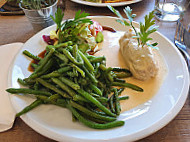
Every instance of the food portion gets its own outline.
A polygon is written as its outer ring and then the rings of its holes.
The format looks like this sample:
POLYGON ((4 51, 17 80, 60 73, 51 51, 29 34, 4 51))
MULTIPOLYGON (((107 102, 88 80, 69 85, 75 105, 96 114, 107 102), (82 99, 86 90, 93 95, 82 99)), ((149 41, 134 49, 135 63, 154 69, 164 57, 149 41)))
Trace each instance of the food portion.
POLYGON ((26 56, 31 58, 36 62, 30 62, 34 70, 32 74, 28 77, 23 79, 19 78, 18 82, 26 88, 10 88, 5 91, 14 94, 31 94, 37 99, 32 103, 16 115, 18 117, 24 114, 42 104, 52 104, 66 108, 70 110, 73 116, 73 121, 79 121, 89 127, 97 129, 106 129, 125 125, 123 121, 117 119, 121 112, 120 101, 128 99, 128 96, 120 96, 123 90, 124 91, 126 87, 136 92, 143 92, 143 88, 125 81, 123 78, 131 77, 132 75, 130 71, 124 68, 114 67, 106 67, 106 58, 103 56, 96 56, 88 54, 94 52, 98 42, 102 42, 104 38, 99 24, 87 18, 88 14, 80 11, 77 12, 73 20, 68 20, 62 23, 63 14, 60 8, 53 18, 57 25, 56 31, 52 31, 50 35, 43 36, 44 39, 48 44, 43 52, 43 56, 38 56, 34 55, 28 51, 23 52, 26 56))
POLYGON ((156 50, 151 47, 146 45, 143 47, 138 45, 137 39, 132 38, 134 35, 135 37, 135 31, 134 33, 133 29, 129 29, 119 40, 120 47, 121 53, 125 61, 127 67, 131 72, 136 79, 142 80, 144 81, 156 76, 158 72, 158 65, 156 61, 155 57, 153 53, 153 50, 156 50))
POLYGON ((125 8, 125 12, 128 16, 130 23, 127 22, 113 7, 109 7, 113 12, 117 14, 120 18, 118 22, 133 28, 129 30, 122 36, 112 28, 104 28, 97 22, 87 18, 88 14, 84 12, 78 11, 75 15, 74 19, 63 22, 62 21, 64 14, 59 8, 53 18, 57 26, 56 30, 50 32, 50 35, 43 35, 44 41, 48 44, 45 48, 45 50, 38 55, 34 55, 28 51, 23 51, 23 54, 32 59, 30 66, 31 75, 25 79, 18 78, 18 82, 26 88, 9 88, 6 91, 12 94, 32 94, 36 99, 33 103, 26 107, 16 115, 18 117, 26 113, 42 104, 50 104, 66 108, 71 111, 73 121, 78 121, 87 126, 96 129, 106 129, 123 126, 125 122, 121 120, 116 120, 122 111, 128 110, 148 100, 152 94, 156 94, 152 86, 151 90, 147 88, 151 85, 154 85, 164 78, 155 77, 154 82, 145 82, 134 79, 134 77, 140 76, 139 78, 143 80, 153 76, 157 73, 161 73, 158 69, 153 70, 154 66, 153 54, 151 48, 155 48, 157 43, 150 44, 150 43, 146 41, 152 40, 147 35, 155 31, 155 28, 149 29, 155 23, 151 21, 152 17, 152 13, 145 17, 145 25, 141 24, 140 32, 138 33, 132 24, 134 15, 130 13, 132 11, 129 7, 125 8), (126 67, 121 60, 122 56, 119 55, 122 54, 125 59, 129 69, 124 68, 126 67), (107 31, 103 31, 103 29, 112 29, 111 32, 107 31), (103 45, 102 49, 98 49, 99 44, 103 45), (120 43, 121 52, 119 52, 119 47, 118 40, 120 43), (147 73, 147 66, 151 66, 148 69, 149 72, 147 73), (129 99, 133 101, 124 102, 129 99), (130 105, 125 109, 126 104, 130 105), (142 99, 139 102, 137 98, 142 99), (144 88, 141 88, 141 83, 144 88), (140 61, 136 63, 137 59, 140 61), (116 48, 111 48, 116 46, 116 48))
POLYGON ((133 25, 133 19, 136 15, 132 13, 132 9, 129 8, 131 7, 126 7, 124 10, 128 19, 129 19, 129 22, 125 20, 117 10, 110 6, 108 6, 112 12, 113 12, 122 20, 116 20, 120 23, 127 26, 131 26, 133 28, 131 28, 121 37, 119 41, 121 52, 128 68, 130 70, 134 77, 140 80, 147 80, 151 78, 156 76, 158 71, 158 65, 157 65, 155 57, 153 53, 153 49, 158 49, 155 47, 157 43, 150 44, 149 41, 153 39, 149 37, 149 35, 157 30, 157 26, 154 26, 155 22, 155 20, 153 20, 154 15, 153 11, 148 14, 150 15, 146 15, 144 24, 140 22, 140 30, 136 29, 133 25))

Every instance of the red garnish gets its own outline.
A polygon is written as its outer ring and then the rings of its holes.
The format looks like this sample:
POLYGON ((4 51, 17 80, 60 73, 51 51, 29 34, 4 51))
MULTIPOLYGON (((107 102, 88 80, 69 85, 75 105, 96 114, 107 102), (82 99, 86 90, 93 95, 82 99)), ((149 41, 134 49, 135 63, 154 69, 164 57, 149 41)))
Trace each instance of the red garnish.
POLYGON ((50 38, 50 36, 48 35, 43 35, 42 37, 45 42, 49 45, 53 45, 55 42, 55 40, 50 38))
POLYGON ((101 33, 103 30, 102 26, 96 21, 91 20, 93 21, 93 24, 89 26, 89 30, 90 30, 92 35, 96 37, 96 36, 100 30, 101 33))

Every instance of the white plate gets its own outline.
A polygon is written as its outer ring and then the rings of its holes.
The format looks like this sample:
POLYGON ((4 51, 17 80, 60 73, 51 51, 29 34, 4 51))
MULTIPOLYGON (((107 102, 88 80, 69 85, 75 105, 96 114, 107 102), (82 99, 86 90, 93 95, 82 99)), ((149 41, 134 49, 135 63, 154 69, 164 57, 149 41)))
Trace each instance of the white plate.
MULTIPOLYGON (((36 131, 47 137, 51 138, 58 141, 81 141, 85 142, 92 141, 105 141, 109 140, 109 142, 116 141, 133 141, 147 136, 155 132, 163 127, 173 119, 181 109, 184 104, 187 97, 189 85, 189 75, 185 61, 173 43, 172 43, 162 35, 156 31, 152 36, 159 44, 160 51, 164 58, 168 67, 168 74, 160 89, 154 97, 146 103, 139 106, 135 108, 120 115, 119 119, 125 121, 125 125, 114 129, 104 130, 97 130, 89 128, 79 123, 73 123, 71 119, 71 113, 66 109, 58 107, 51 105, 44 105, 40 106, 34 110, 21 117, 23 121, 36 131)), ((45 44, 42 39, 42 35, 48 35, 51 30, 56 28, 55 25, 43 30, 34 36, 25 43, 22 49, 18 54, 13 64, 12 69, 10 73, 9 80, 9 86, 17 88, 21 86, 16 82, 18 77, 22 78, 27 77, 31 74, 27 69, 30 62, 26 57, 22 55, 22 51, 26 49, 30 51, 35 54, 39 53, 45 48, 45 44)), ((17 112, 33 101, 34 99, 25 96, 11 95, 11 100, 13 105, 17 112)), ((103 25, 110 26, 118 30, 125 30, 126 28, 116 22, 114 17, 93 17, 93 20, 97 21, 103 25)))
POLYGON ((107 7, 107 5, 110 5, 116 7, 117 6, 121 6, 128 5, 134 3, 136 3, 142 0, 130 0, 121 2, 111 3, 99 3, 91 2, 80 0, 70 0, 76 3, 82 4, 85 5, 93 6, 98 7, 107 7))

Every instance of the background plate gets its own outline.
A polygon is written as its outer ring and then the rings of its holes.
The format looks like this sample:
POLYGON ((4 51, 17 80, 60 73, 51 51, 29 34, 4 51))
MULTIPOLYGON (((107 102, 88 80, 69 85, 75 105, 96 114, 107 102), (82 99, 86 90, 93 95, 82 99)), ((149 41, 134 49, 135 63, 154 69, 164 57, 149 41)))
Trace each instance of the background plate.
MULTIPOLYGON (((75 141, 79 142, 100 141, 106 141, 113 142, 117 140, 117 142, 122 141, 133 141, 147 136, 153 133, 158 130, 164 126, 174 118, 181 109, 184 104, 187 97, 189 85, 189 75, 185 61, 182 56, 177 49, 171 42, 158 32, 155 32, 152 36, 154 40, 158 42, 160 50, 168 67, 168 74, 160 89, 157 93, 152 99, 145 103, 129 111, 124 112, 119 116, 119 120, 124 120, 126 124, 122 127, 119 127, 114 129, 104 130, 97 130, 89 128, 79 123, 73 123, 71 117, 71 113, 66 109, 51 105, 42 105, 30 112, 26 114, 21 117, 23 121, 36 131, 47 137, 51 138, 58 141, 75 141)), ((19 88, 20 86, 17 82, 17 77, 23 78, 28 77, 31 73, 27 69, 30 62, 26 57, 22 55, 23 50, 28 50, 33 53, 37 54, 44 50, 46 45, 42 39, 42 35, 48 35, 50 31, 57 27, 54 25, 45 29, 38 33, 26 42, 21 50, 18 54, 13 64, 9 77, 9 87, 14 87, 19 88)), ((26 106, 30 104, 34 99, 24 96, 10 95, 12 103, 16 111, 18 112, 26 106)), ((97 21, 103 25, 112 27, 118 30, 122 31, 127 30, 127 28, 117 23, 113 17, 98 16, 96 17, 92 17, 93 20, 97 21)), ((139 24, 135 24, 136 26, 139 24)))

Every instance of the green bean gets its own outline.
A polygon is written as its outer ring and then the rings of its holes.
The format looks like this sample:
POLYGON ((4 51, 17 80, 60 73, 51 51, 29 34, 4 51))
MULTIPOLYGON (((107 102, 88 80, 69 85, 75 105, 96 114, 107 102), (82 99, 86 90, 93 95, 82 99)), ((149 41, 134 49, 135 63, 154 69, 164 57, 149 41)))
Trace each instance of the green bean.
POLYGON ((108 99, 106 97, 99 97, 96 99, 102 103, 104 103, 108 102, 108 99))
POLYGON ((28 94, 41 95, 49 96, 53 95, 49 92, 37 90, 35 90, 24 88, 17 88, 19 89, 13 88, 8 88, 10 89, 6 89, 6 91, 12 94, 16 94, 20 93, 24 94, 28 94))
POLYGON ((42 101, 40 100, 35 100, 35 101, 23 109, 23 110, 16 114, 16 117, 18 117, 28 112, 41 104, 42 104, 42 101))
POLYGON ((41 100, 45 103, 56 104, 57 99, 61 98, 60 97, 60 95, 59 94, 55 94, 48 97, 44 96, 37 96, 37 98, 41 100))
POLYGON ((79 88, 81 87, 77 84, 73 82, 65 77, 60 77, 59 79, 68 86, 74 89, 75 90, 81 89, 79 88))
POLYGON ((66 41, 68 42, 60 43, 56 45, 55 46, 56 49, 59 48, 70 46, 74 43, 71 41, 66 41))
POLYGON ((73 98, 73 100, 78 102, 79 101, 85 102, 89 103, 90 101, 83 97, 79 95, 74 95, 76 96, 73 96, 72 100, 73 98))
POLYGON ((82 112, 86 113, 85 114, 90 116, 101 120, 107 121, 111 122, 109 121, 114 121, 117 119, 114 117, 104 116, 96 113, 92 111, 91 111, 85 107, 74 102, 75 101, 70 101, 71 106, 81 111, 82 112))
POLYGON ((121 72, 123 72, 128 73, 132 75, 131 72, 127 69, 114 67, 113 69, 112 67, 112 71, 121 72))
POLYGON ((70 66, 65 66, 67 67, 63 67, 57 70, 58 73, 63 73, 68 71, 72 69, 71 68, 70 66))
POLYGON ((92 71, 94 71, 94 68, 86 56, 79 50, 78 51, 79 55, 81 56, 84 61, 84 62, 89 70, 92 71))
POLYGON ((41 58, 37 56, 33 55, 33 54, 26 50, 24 50, 23 53, 25 55, 32 59, 39 61, 41 60, 41 58))
POLYGON ((85 66, 82 66, 82 67, 86 74, 91 80, 92 82, 96 84, 97 82, 98 84, 98 81, 93 74, 88 71, 85 66))
POLYGON ((62 75, 56 71, 55 71, 53 72, 52 72, 48 74, 42 75, 41 78, 46 79, 54 77, 58 77, 62 75))
POLYGON ((87 108, 96 113, 100 115, 108 116, 107 115, 107 114, 101 111, 95 110, 96 109, 92 109, 88 107, 87 108))
POLYGON ((99 68, 104 71, 107 69, 105 65, 101 64, 100 64, 99 68))
POLYGON ((36 97, 39 101, 40 99, 45 105, 47 102, 48 97, 46 96, 42 96, 36 95, 36 97))
POLYGON ((102 93, 100 89, 96 86, 92 84, 89 85, 89 86, 91 90, 92 90, 97 94, 101 96, 102 96, 102 93))
POLYGON ((34 63, 31 63, 31 67, 35 69, 34 70, 38 67, 38 65, 34 63))
POLYGON ((74 64, 69 64, 74 68, 80 73, 82 77, 85 77, 85 72, 80 68, 74 64))
POLYGON ((129 98, 129 96, 120 96, 122 97, 118 97, 118 99, 119 101, 124 100, 130 99, 129 98))
POLYGON ((108 74, 107 72, 107 77, 110 82, 114 82, 114 79, 110 72, 108 74))
POLYGON ((115 113, 114 102, 114 95, 112 95, 109 99, 109 103, 110 109, 113 113, 115 113))
POLYGON ((132 74, 126 73, 115 73, 116 77, 119 78, 127 78, 132 76, 132 74))
POLYGON ((100 63, 95 63, 95 67, 94 74, 97 75, 99 73, 99 69, 100 63))
POLYGON ((70 71, 70 72, 65 73, 70 77, 72 78, 77 77, 76 74, 70 71))
POLYGON ((94 58, 90 58, 89 61, 92 63, 101 62, 105 60, 106 60, 105 56, 97 57, 94 56, 94 58))
POLYGON ((77 92, 83 96, 85 98, 94 104, 100 109, 108 115, 111 116, 115 116, 113 117, 117 116, 114 114, 108 109, 104 106, 95 98, 85 91, 81 89, 78 89, 77 92))
POLYGON ((124 90, 126 88, 121 88, 119 89, 118 90, 118 95, 122 95, 121 94, 124 90))
POLYGON ((62 73, 66 72, 72 69, 71 68, 70 66, 65 66, 67 67, 63 67, 57 70, 45 75, 41 76, 41 78, 45 79, 54 77, 58 77, 62 75, 62 73))
POLYGON ((115 98, 115 106, 116 114, 119 115, 121 110, 120 105, 120 103, 118 99, 118 92, 116 88, 111 89, 113 90, 115 98))
POLYGON ((51 48, 49 53, 39 62, 39 66, 35 69, 35 73, 41 71, 42 69, 52 56, 55 50, 54 48, 51 48))
POLYGON ((39 82, 37 82, 35 83, 33 88, 35 89, 33 90, 39 90, 39 86, 40 86, 39 82))
POLYGON ((56 103, 54 104, 59 106, 61 107, 64 107, 65 108, 67 103, 65 99, 57 99, 56 103))
POLYGON ((115 121, 104 124, 101 124, 90 121, 86 119, 81 115, 72 107, 69 105, 67 105, 67 106, 78 120, 85 125, 92 128, 99 129, 107 129, 115 127, 122 126, 124 125, 124 121, 115 121))
POLYGON ((95 97, 100 97, 100 95, 93 93, 91 93, 89 94, 95 97))
POLYGON ((76 44, 74 45, 73 46, 73 56, 76 60, 77 59, 78 49, 78 45, 76 44))
POLYGON ((17 80, 20 84, 24 86, 28 86, 29 84, 25 82, 25 81, 20 78, 17 79, 17 80))
POLYGON ((35 73, 35 72, 32 74, 26 79, 25 78, 26 82, 28 79, 28 81, 36 78, 46 73, 52 66, 54 62, 51 58, 44 66, 42 70, 40 71, 35 73))
POLYGON ((77 94, 70 88, 66 85, 60 80, 56 78, 51 78, 52 81, 56 84, 63 90, 66 92, 72 97, 77 94))
POLYGON ((122 79, 116 78, 114 78, 114 81, 117 82, 125 83, 126 81, 122 79))
POLYGON ((47 88, 49 88, 49 89, 54 91, 55 92, 59 94, 65 98, 70 98, 70 96, 69 96, 64 92, 58 89, 58 88, 51 84, 40 78, 38 78, 37 81, 41 84, 47 88))
POLYGON ((68 59, 65 55, 60 53, 56 51, 55 52, 55 56, 56 56, 60 59, 65 63, 68 63, 69 60, 68 59))
MULTIPOLYGON (((83 102, 90 103, 90 101, 83 97, 79 95, 75 95, 75 97, 74 95, 72 99, 75 101, 79 102, 83 102)), ((109 100, 107 98, 103 97, 100 97, 96 98, 99 102, 104 103, 105 103, 109 100)), ((90 94, 91 94, 91 93, 90 92, 90 94)))
POLYGON ((73 68, 73 75, 76 77, 78 77, 78 73, 76 69, 77 68, 73 68))
POLYGON ((68 50, 64 49, 62 51, 67 58, 72 62, 77 65, 81 65, 82 63, 77 61, 71 54, 68 50))
POLYGON ((143 92, 143 89, 142 88, 132 84, 128 83, 127 83, 114 82, 113 81, 112 86, 118 86, 130 88, 136 91, 143 92))
POLYGON ((88 83, 88 82, 87 78, 83 78, 81 76, 78 80, 78 83, 83 86, 87 85, 88 83))

